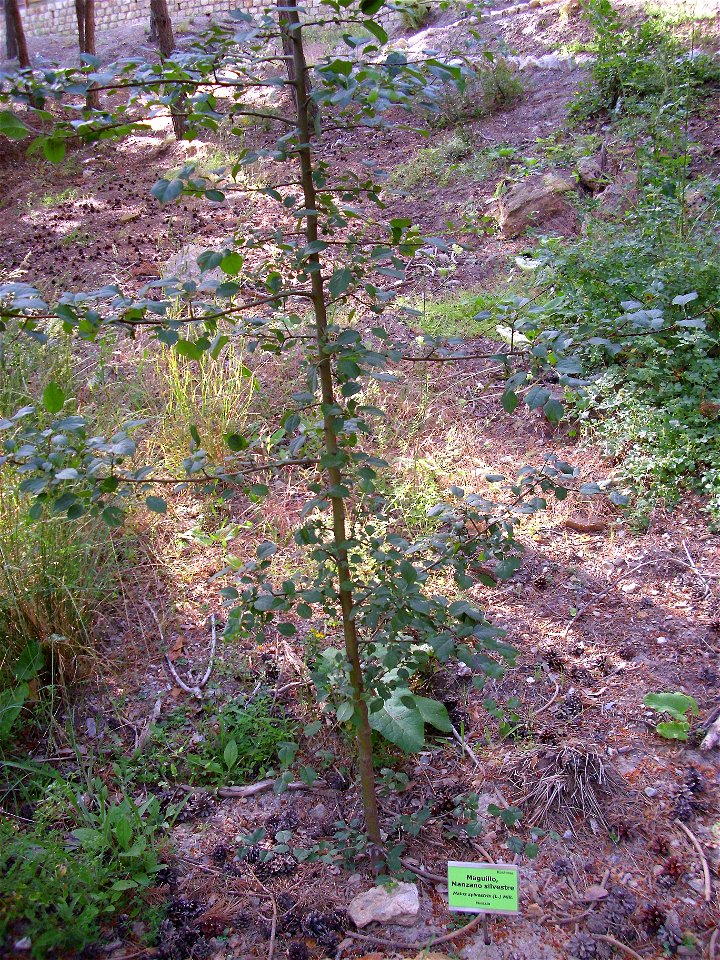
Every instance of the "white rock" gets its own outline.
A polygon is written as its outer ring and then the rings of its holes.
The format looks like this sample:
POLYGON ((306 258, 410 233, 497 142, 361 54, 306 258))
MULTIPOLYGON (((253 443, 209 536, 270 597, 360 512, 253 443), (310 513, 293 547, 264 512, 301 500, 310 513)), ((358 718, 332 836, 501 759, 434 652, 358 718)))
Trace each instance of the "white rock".
POLYGON ((409 883, 398 883, 393 887, 375 887, 360 894, 350 902, 347 909, 350 917, 357 928, 361 928, 374 921, 389 924, 405 926, 412 926, 416 923, 419 913, 419 898, 417 885, 409 883))

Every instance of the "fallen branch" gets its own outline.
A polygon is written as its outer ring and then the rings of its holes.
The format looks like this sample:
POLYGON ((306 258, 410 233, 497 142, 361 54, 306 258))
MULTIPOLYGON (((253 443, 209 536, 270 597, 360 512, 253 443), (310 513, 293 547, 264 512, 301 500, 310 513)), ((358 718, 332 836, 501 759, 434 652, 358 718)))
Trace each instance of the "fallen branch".
POLYGON ((710 940, 708 952, 708 960, 715 960, 716 956, 716 946, 718 938, 720 934, 720 928, 716 928, 713 933, 710 940))
POLYGON ((720 743, 720 710, 716 718, 711 721, 706 734, 700 745, 699 749, 702 751, 706 751, 712 749, 720 743))
POLYGON ((710 874, 709 867, 707 860, 700 844, 696 837, 684 823, 678 819, 675 819, 675 823, 681 828, 697 852, 700 859, 703 871, 704 881, 704 898, 707 903, 711 902, 712 895, 710 874))
POLYGON ((466 741, 457 730, 454 726, 451 726, 453 737, 461 746, 463 751, 471 758, 476 768, 480 768, 481 764, 475 753, 466 741))
MULTIPOLYGON (((177 789, 191 794, 202 793, 221 797, 225 799, 236 798, 247 798, 273 788, 277 781, 273 779, 266 779, 249 785, 212 788, 199 787, 186 784, 173 784, 177 789)), ((299 791, 333 790, 321 780, 311 785, 301 782, 291 782, 285 786, 285 790, 299 791)))
POLYGON ((203 690, 209 679, 213 668, 217 641, 216 632, 215 615, 211 614, 211 629, 212 633, 210 657, 207 669, 201 680, 194 686, 190 686, 181 679, 168 655, 164 633, 156 613, 150 602, 146 600, 146 605, 150 611, 158 628, 164 649, 165 660, 172 677, 178 686, 185 692, 200 700, 203 699, 203 690))
POLYGON ((431 873, 401 857, 400 863, 413 873, 420 877, 433 882, 447 883, 447 876, 443 876, 431 873))
POLYGON ((646 960, 644 958, 628 946, 609 935, 599 934, 595 934, 594 938, 610 945, 624 953, 635 960, 646 960))
POLYGON ((459 938, 470 932, 482 923, 484 914, 478 914, 466 925, 454 931, 439 937, 432 937, 426 941, 419 943, 410 943, 406 944, 386 938, 346 931, 346 936, 356 940, 392 947, 399 951, 422 952, 430 948, 459 938))

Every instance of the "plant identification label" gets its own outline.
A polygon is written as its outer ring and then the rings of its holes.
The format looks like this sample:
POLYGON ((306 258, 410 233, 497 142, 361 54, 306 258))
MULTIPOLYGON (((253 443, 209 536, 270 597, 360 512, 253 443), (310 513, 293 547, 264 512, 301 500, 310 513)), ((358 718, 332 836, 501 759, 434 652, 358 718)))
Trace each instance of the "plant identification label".
POLYGON ((519 887, 518 868, 514 865, 458 862, 450 861, 448 865, 448 892, 449 908, 452 912, 507 914, 517 914, 519 910, 519 887))

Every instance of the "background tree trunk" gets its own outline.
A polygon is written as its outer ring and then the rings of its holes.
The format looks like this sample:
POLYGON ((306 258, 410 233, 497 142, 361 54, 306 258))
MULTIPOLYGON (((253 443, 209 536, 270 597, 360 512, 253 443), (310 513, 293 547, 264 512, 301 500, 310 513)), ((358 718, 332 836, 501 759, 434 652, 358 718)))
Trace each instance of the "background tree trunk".
POLYGON ((160 52, 163 57, 169 57, 175 48, 175 42, 171 19, 169 13, 166 0, 150 0, 151 14, 151 39, 157 39, 159 43, 160 52))
POLYGON ((30 61, 24 29, 20 12, 18 0, 5 0, 6 8, 6 23, 10 22, 12 29, 7 32, 8 44, 8 57, 10 54, 11 36, 14 42, 15 55, 16 55, 21 67, 30 67, 30 61))
POLYGON ((86 15, 85 6, 85 0, 75 0, 75 5, 78 33, 79 49, 81 53, 85 51, 85 19, 86 15))
MULTIPOLYGON (((170 57, 175 49, 175 41, 174 34, 166 0, 150 0, 151 14, 151 39, 154 30, 156 34, 162 59, 170 57)), ((186 131, 186 120, 183 113, 185 97, 181 94, 175 103, 182 109, 176 113, 171 111, 172 120, 174 132, 177 139, 182 139, 186 131)))
POLYGON ((5 26, 6 48, 6 55, 8 59, 15 59, 18 53, 14 25, 7 2, 3 3, 5 26))
MULTIPOLYGON (((85 44, 85 52, 94 56, 96 52, 95 21, 95 0, 84 0, 85 10, 84 36, 85 44)), ((100 109, 100 97, 99 92, 90 88, 88 91, 86 100, 88 109, 100 109)))

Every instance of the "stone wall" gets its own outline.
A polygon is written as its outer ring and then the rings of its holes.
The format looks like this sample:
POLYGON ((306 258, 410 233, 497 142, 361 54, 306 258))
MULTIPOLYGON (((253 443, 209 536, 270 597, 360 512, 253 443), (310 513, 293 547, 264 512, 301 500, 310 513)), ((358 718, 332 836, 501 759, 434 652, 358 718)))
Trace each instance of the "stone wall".
MULTIPOLYGON (((74 38, 77 30, 74 0, 21 0, 22 13, 25 30, 28 37, 52 36, 74 38)), ((233 9, 243 9, 256 14, 268 6, 267 0, 188 0, 168 0, 168 7, 175 26, 192 21, 199 24, 213 17, 220 17, 233 9)), ((149 0, 96 0, 96 26, 98 33, 129 25, 149 23, 149 0)), ((5 45, 5 22, 3 14, 0 18, 0 60, 4 59, 5 45)), ((319 0, 302 0, 301 6, 312 7, 319 5, 319 0)))

